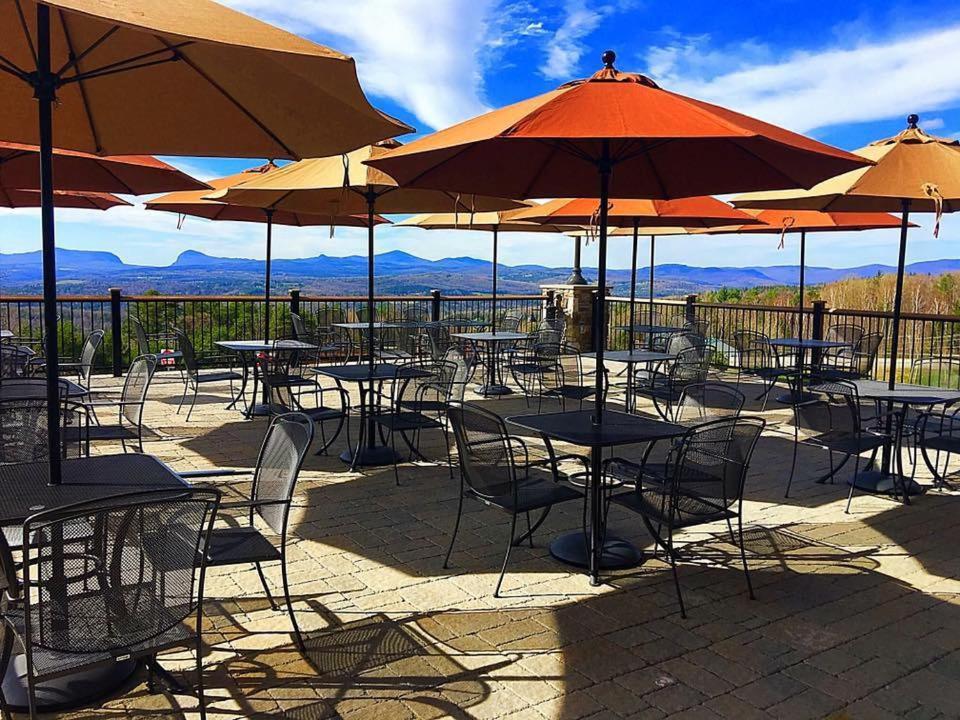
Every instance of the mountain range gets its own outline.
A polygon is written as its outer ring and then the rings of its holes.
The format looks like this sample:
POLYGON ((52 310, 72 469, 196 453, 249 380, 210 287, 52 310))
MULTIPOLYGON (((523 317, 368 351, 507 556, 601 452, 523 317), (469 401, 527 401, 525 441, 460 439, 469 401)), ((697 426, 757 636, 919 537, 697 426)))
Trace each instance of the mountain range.
MULTIPOLYGON (((63 293, 104 293, 108 287, 119 287, 132 294, 154 290, 166 294, 234 294, 257 293, 263 291, 264 261, 252 259, 217 257, 193 250, 183 251, 171 265, 162 267, 128 264, 111 252, 57 249, 58 285, 63 293)), ((424 294, 437 287, 449 294, 489 293, 491 262, 464 256, 430 261, 402 251, 393 251, 376 255, 377 292, 388 294, 424 294)), ((656 294, 673 295, 728 287, 739 288, 797 284, 798 266, 699 267, 671 263, 656 266, 656 294)), ((280 293, 295 286, 310 294, 359 294, 365 291, 367 256, 336 257, 321 255, 307 258, 275 260, 272 265, 273 288, 280 293)), ((40 251, 0 255, 0 293, 37 293, 42 285, 40 251)), ((564 282, 570 273, 569 267, 499 265, 499 286, 503 293, 536 293, 540 283, 564 282)), ((849 268, 806 267, 807 283, 819 284, 851 277, 868 277, 896 271, 893 266, 873 264, 849 268)), ((960 259, 946 259, 909 264, 908 273, 935 274, 960 271, 960 259)), ((607 272, 615 293, 627 292, 630 270, 613 269, 607 272)), ((583 268, 587 278, 596 278, 595 268, 583 268)), ((638 269, 638 281, 646 280, 647 268, 638 269)))

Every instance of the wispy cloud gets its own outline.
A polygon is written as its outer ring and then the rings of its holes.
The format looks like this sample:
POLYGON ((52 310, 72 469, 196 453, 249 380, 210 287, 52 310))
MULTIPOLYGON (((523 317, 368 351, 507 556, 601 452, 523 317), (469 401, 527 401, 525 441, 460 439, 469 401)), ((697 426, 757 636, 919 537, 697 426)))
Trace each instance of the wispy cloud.
POLYGON ((668 88, 727 106, 801 132, 832 125, 882 119, 918 111, 934 111, 955 106, 960 98, 960 74, 943 70, 960 66, 960 25, 877 42, 837 45, 817 51, 795 51, 784 57, 763 42, 749 41, 723 47, 713 47, 709 36, 678 37, 645 53, 651 73, 668 88))
POLYGON ((228 4, 302 34, 307 34, 355 57, 361 82, 366 90, 373 95, 388 98, 408 109, 429 128, 440 128, 488 110, 484 101, 481 57, 488 41, 487 20, 496 4, 496 0, 364 0, 228 0, 228 4))
POLYGON ((597 28, 603 19, 610 11, 610 6, 591 7, 585 0, 566 0, 564 7, 565 18, 547 42, 547 57, 540 70, 545 77, 555 80, 569 80, 575 75, 582 57, 586 50, 584 39, 597 28))

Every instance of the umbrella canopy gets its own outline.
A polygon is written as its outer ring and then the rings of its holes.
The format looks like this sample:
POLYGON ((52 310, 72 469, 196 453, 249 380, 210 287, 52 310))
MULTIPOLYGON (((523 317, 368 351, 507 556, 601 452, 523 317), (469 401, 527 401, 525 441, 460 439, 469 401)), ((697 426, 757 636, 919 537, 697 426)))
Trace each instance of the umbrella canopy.
MULTIPOLYGON (((869 164, 867 160, 729 110, 663 90, 646 76, 620 72, 614 68, 615 53, 608 51, 603 54, 604 68, 589 79, 571 82, 554 91, 480 116, 415 141, 367 163, 391 176, 405 186, 514 197, 598 197, 600 206, 596 223, 599 239, 598 308, 604 305, 609 198, 670 199, 719 193, 813 185, 824 178, 869 164)), ((598 584, 602 548, 600 483, 593 482, 590 490, 592 519, 589 563, 591 582, 598 584)), ((593 319, 597 366, 593 422, 601 425, 604 411, 604 312, 596 312, 593 319)), ((591 475, 601 477, 601 453, 591 451, 591 475)))
MULTIPOLYGON (((608 222, 612 225, 623 226, 636 224, 651 227, 660 226, 675 227, 679 226, 699 228, 726 225, 733 223, 760 224, 749 215, 711 196, 704 196, 670 200, 630 199, 610 199, 607 209, 608 222)), ((557 199, 517 212, 515 216, 516 220, 540 221, 587 226, 595 224, 599 214, 599 204, 596 198, 575 198, 571 199, 557 199)))
MULTIPOLYGON (((129 202, 109 193, 92 193, 76 191, 56 191, 53 196, 56 207, 65 208, 105 210, 118 206, 131 206, 129 202)), ((40 207, 41 197, 39 190, 32 190, 10 189, 0 186, 0 207, 11 208, 33 208, 40 207)))
MULTIPOLYGON (((525 207, 514 210, 481 212, 468 214, 460 213, 418 214, 398 223, 397 227, 410 226, 436 230, 485 230, 492 233, 493 249, 492 272, 492 332, 497 333, 498 248, 499 232, 528 232, 561 233, 571 230, 570 226, 556 225, 547 223, 526 222, 514 219, 518 213, 525 212, 525 207)), ((530 207, 535 207, 534 203, 526 203, 530 207)))
MULTIPOLYGON (((137 195, 173 191, 209 190, 209 185, 154 157, 141 155, 131 156, 101 156, 57 148, 53 150, 53 171, 57 179, 57 189, 137 195)), ((39 146, 0 141, 0 187, 7 188, 40 190, 39 146)))
POLYGON ((4 99, 4 112, 0 121, 0 138, 28 143, 40 143, 32 72, 38 69, 34 48, 40 47, 38 7, 49 16, 49 64, 58 101, 54 134, 58 146, 100 154, 129 154, 147 151, 159 154, 240 157, 302 157, 337 153, 410 130, 371 107, 358 82, 353 59, 209 0, 46 0, 0 0, 0 55, 5 72, 0 72, 0 94, 4 99))

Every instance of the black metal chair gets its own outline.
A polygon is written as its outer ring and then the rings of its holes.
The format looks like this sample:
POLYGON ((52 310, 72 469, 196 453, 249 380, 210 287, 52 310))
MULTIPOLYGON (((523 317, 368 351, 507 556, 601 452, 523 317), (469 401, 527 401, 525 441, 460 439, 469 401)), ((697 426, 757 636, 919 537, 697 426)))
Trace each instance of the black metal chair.
POLYGON ((938 409, 932 408, 918 413, 915 424, 916 448, 933 478, 934 487, 938 489, 954 489, 954 485, 948 480, 952 458, 960 453, 960 407, 955 403, 943 406, 938 409))
POLYGON ((856 342, 852 349, 840 348, 840 352, 831 353, 826 350, 819 367, 814 372, 826 378, 838 380, 852 380, 868 378, 872 375, 878 353, 883 341, 883 334, 877 333, 864 333, 856 342))
MULTIPOLYGON (((314 422, 305 414, 296 412, 277 416, 271 420, 259 453, 248 494, 237 502, 229 499, 221 503, 221 510, 242 511, 246 524, 214 528, 207 535, 206 565, 210 567, 220 567, 253 563, 272 609, 279 610, 262 569, 262 563, 278 562, 280 566, 285 604, 298 646, 303 650, 304 644, 291 599, 286 559, 290 511, 297 482, 305 456, 314 437, 314 422), (257 527, 258 520, 273 532, 274 540, 257 527)), ((216 472, 201 471, 197 473, 182 473, 183 478, 197 477, 208 478, 217 476, 216 472)))
POLYGON ((566 478, 553 462, 546 467, 528 462, 529 454, 525 440, 508 434, 502 419, 494 413, 471 403, 451 405, 448 413, 457 448, 461 480, 457 515, 443 567, 447 568, 460 525, 464 498, 471 498, 511 516, 509 538, 494 596, 498 597, 513 547, 527 540, 532 544, 533 534, 542 524, 555 504, 576 500, 583 502, 584 494, 562 480, 566 478), (517 537, 517 517, 522 514, 526 516, 527 531, 517 537), (541 516, 531 524, 530 512, 541 510, 541 516))
MULTIPOLYGON (((174 332, 183 358, 184 376, 184 389, 177 410, 178 415, 181 411, 189 390, 192 388, 193 392, 186 419, 188 423, 195 405, 200 386, 215 383, 229 382, 231 395, 230 406, 240 400, 239 391, 235 395, 233 387, 234 381, 243 381, 243 375, 233 369, 225 370, 201 370, 197 356, 192 342, 184 331, 175 328, 174 332)), ((233 358, 229 356, 216 356, 212 360, 228 360, 232 364, 233 358)), ((247 398, 243 398, 245 404, 247 398)))
MULTIPOLYGON (((637 398, 644 397, 652 402, 657 413, 663 418, 668 420, 672 419, 676 405, 680 400, 685 388, 690 385, 704 383, 707 379, 707 359, 702 346, 691 345, 677 352, 674 358, 650 369, 643 368, 635 370, 630 380, 632 384, 631 391, 634 404, 637 398)), ((632 412, 636 406, 627 409, 632 412)))
MULTIPOLYGON (((16 396, 0 399, 0 464, 49 461, 49 448, 47 430, 46 379, 20 378, 5 381, 5 387, 16 386, 17 390, 16 396)), ((87 419, 87 415, 80 406, 69 401, 66 380, 60 380, 60 404, 61 438, 65 427, 83 424, 87 419)), ((61 452, 65 457, 68 446, 65 442, 61 452)))
MULTIPOLYGON (((79 357, 75 360, 59 361, 59 376, 70 375, 77 377, 79 385, 89 388, 97 352, 102 344, 104 336, 104 330, 93 330, 85 339, 79 357)), ((42 358, 38 358, 30 365, 38 372, 44 372, 46 364, 42 358)))
POLYGON ((172 332, 160 333, 148 333, 143 323, 138 316, 132 314, 127 317, 134 329, 138 351, 138 355, 154 354, 158 356, 158 361, 162 364, 176 365, 178 361, 182 359, 182 352, 176 348, 177 342, 177 336, 172 332), (174 347, 163 347, 166 345, 173 345, 174 347))
MULTIPOLYGON (((511 354, 511 359, 506 366, 514 382, 522 391, 527 407, 531 406, 531 399, 536 399, 538 412, 542 409, 542 401, 549 382, 552 386, 557 384, 558 366, 562 345, 557 341, 540 342, 527 349, 517 350, 511 354)), ((558 336, 554 331, 539 332, 540 336, 548 333, 551 338, 558 336)))
MULTIPOLYGON (((845 380, 817 379, 806 390, 814 394, 814 398, 793 404, 794 420, 794 445, 791 469, 784 496, 788 497, 796 469, 798 452, 800 445, 826 450, 829 455, 829 472, 817 479, 818 484, 833 478, 852 456, 855 460, 853 478, 859 473, 862 452, 871 452, 867 467, 872 465, 880 448, 894 440, 892 435, 876 430, 878 417, 864 419, 861 414, 862 409, 856 384, 845 380), (839 454, 844 457, 838 466, 834 463, 834 454, 839 454), (799 436, 802 430, 804 437, 799 436)), ((854 482, 851 478, 845 513, 849 510, 855 487, 854 482)))
POLYGON ((677 560, 682 557, 674 545, 675 530, 721 521, 726 521, 733 545, 739 549, 750 598, 754 597, 743 541, 743 498, 745 482, 753 452, 765 424, 764 419, 748 417, 729 417, 693 426, 670 451, 663 474, 651 474, 648 468, 615 458, 605 464, 607 473, 619 480, 634 484, 631 489, 612 496, 609 501, 639 514, 656 544, 664 550, 672 571, 681 616, 686 617, 677 568, 677 560), (737 533, 733 528, 732 521, 737 521, 737 533))
POLYGON ((828 327, 823 334, 823 339, 827 341, 846 343, 843 347, 824 349, 820 354, 820 367, 842 367, 850 365, 853 353, 866 332, 862 326, 850 323, 838 323, 828 327))
MULTIPOLYGON (((4 628, 0 673, 11 660, 15 639, 24 651, 30 718, 37 718, 36 683, 96 667, 113 667, 120 659, 146 659, 152 687, 154 675, 170 678, 156 661, 157 654, 177 647, 194 646, 196 654, 196 684, 201 719, 205 717, 201 636, 207 540, 215 518, 219 496, 215 490, 186 488, 127 493, 46 510, 31 516, 22 526, 21 562, 15 566, 10 545, 0 536, 0 572, 4 598, 0 615, 4 628)), ((0 706, 7 704, 0 692, 0 706)))
POLYGON ((136 442, 139 451, 143 453, 143 416, 147 394, 158 362, 155 355, 144 355, 134 359, 128 368, 120 398, 115 400, 104 399, 87 401, 77 406, 84 408, 90 415, 84 422, 66 426, 63 431, 65 443, 76 442, 85 455, 89 455, 90 444, 94 442, 109 441, 120 441, 125 453, 129 442, 136 442), (117 422, 109 424, 105 424, 99 420, 98 411, 115 407, 117 411, 117 422))
POLYGON ((1 343, 0 348, 0 383, 10 378, 21 378, 29 375, 33 363, 37 357, 34 351, 28 347, 9 343, 1 343))
POLYGON ((684 387, 672 413, 672 422, 685 425, 694 425, 722 418, 739 416, 745 403, 745 395, 734 386, 721 382, 710 381, 689 384, 684 387))
POLYGON ((749 330, 736 330, 732 336, 732 342, 736 355, 737 386, 739 389, 743 375, 755 377, 762 383, 763 390, 754 400, 763 399, 762 411, 766 409, 767 401, 770 393, 778 382, 794 382, 796 378, 796 369, 781 365, 781 358, 765 333, 749 330))
MULTIPOLYGON (((540 378, 542 388, 539 398, 551 398, 560 400, 562 410, 566 411, 568 400, 577 404, 577 408, 582 410, 584 401, 594 397, 596 393, 595 383, 589 380, 583 369, 582 356, 578 349, 571 345, 565 344, 560 346, 559 351, 552 368, 547 365, 540 378)), ((605 402, 608 389, 605 385, 603 392, 605 402)))

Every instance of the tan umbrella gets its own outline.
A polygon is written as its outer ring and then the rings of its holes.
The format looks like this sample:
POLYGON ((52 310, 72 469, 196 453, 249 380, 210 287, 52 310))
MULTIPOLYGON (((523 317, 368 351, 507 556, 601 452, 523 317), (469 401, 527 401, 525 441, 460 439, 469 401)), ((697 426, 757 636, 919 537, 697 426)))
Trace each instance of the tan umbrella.
MULTIPOLYGON (((235 205, 208 199, 209 189, 195 191, 172 192, 145 203, 147 209, 176 213, 181 216, 191 215, 211 220, 266 223, 266 236, 264 334, 265 342, 270 342, 270 324, 272 229, 275 224, 301 227, 312 226, 333 226, 366 227, 367 216, 315 215, 268 208, 263 209, 235 205)), ((215 191, 224 190, 252 179, 280 169, 270 161, 263 165, 210 181, 209 186, 215 191)), ((378 224, 390 222, 379 216, 374 216, 373 223, 378 224)))
POLYGON ((734 206, 751 208, 808 209, 837 212, 901 212, 899 253, 891 339, 888 383, 891 390, 895 388, 899 346, 899 334, 910 212, 932 212, 936 214, 934 235, 938 234, 940 217, 943 212, 952 212, 960 208, 960 140, 933 137, 918 128, 919 116, 914 113, 907 118, 908 128, 897 135, 875 142, 854 152, 876 164, 831 178, 807 190, 802 189, 741 195, 733 200, 734 206))
MULTIPOLYGON (((349 214, 365 212, 371 221, 376 213, 461 212, 466 223, 470 213, 525 207, 522 202, 436 190, 411 189, 399 186, 391 176, 362 163, 401 145, 396 141, 386 141, 337 156, 302 160, 227 190, 211 193, 208 198, 247 206, 323 214, 349 214)), ((374 277, 375 237, 374 222, 368 224, 368 276, 367 280, 368 342, 368 365, 372 378, 375 361, 374 277)), ((366 434, 367 443, 356 456, 348 453, 341 456, 353 466, 389 464, 394 458, 391 448, 377 447, 372 408, 366 434)), ((373 379, 370 380, 371 403, 374 396, 373 379)))
MULTIPOLYGON (((109 193, 70 191, 55 191, 54 196, 54 203, 56 207, 64 208, 105 210, 118 206, 131 206, 129 202, 109 193)), ((35 208, 40 206, 41 201, 40 192, 36 190, 9 189, 0 186, 0 207, 15 209, 22 208, 35 208)))
POLYGON ((0 95, 5 99, 0 121, 0 139, 39 145, 47 375, 48 432, 51 483, 60 482, 59 405, 54 211, 52 146, 101 154, 158 153, 176 155, 271 157, 297 157, 340 152, 409 130, 370 106, 358 84, 353 59, 207 0, 0 0, 0 95))

